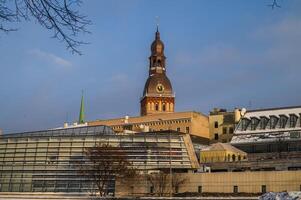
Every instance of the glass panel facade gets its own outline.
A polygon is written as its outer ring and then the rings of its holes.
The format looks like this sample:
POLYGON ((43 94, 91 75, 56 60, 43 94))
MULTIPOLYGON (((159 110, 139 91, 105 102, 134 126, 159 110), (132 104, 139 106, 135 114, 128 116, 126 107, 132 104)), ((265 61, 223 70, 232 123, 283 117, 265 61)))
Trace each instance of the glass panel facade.
MULTIPOLYGON (((95 126, 91 127, 83 127, 32 132, 2 135, 0 139, 0 192, 83 192, 90 191, 93 186, 82 177, 77 174, 76 165, 85 165, 84 156, 85 148, 94 146, 103 142, 108 143, 113 146, 121 146, 127 153, 128 159, 132 162, 135 167, 141 170, 149 170, 166 168, 191 169, 192 165, 183 137, 182 133, 173 132, 169 133, 155 132, 138 133, 130 135, 118 135, 113 132, 111 128, 104 126, 95 126)), ((111 186, 114 187, 114 182, 111 186)))

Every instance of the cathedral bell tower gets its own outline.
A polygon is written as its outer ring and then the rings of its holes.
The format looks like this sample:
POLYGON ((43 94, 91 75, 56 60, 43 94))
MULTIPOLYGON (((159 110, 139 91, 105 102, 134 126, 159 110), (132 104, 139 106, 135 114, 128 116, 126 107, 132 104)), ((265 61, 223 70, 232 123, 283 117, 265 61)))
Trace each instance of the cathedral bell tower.
POLYGON ((166 74, 166 58, 164 55, 164 45, 160 38, 160 34, 157 26, 157 30, 155 35, 155 39, 151 46, 151 55, 149 58, 149 76, 145 84, 144 88, 143 95, 140 102, 141 106, 141 116, 161 113, 169 113, 174 112, 175 96, 173 92, 171 83, 166 74))

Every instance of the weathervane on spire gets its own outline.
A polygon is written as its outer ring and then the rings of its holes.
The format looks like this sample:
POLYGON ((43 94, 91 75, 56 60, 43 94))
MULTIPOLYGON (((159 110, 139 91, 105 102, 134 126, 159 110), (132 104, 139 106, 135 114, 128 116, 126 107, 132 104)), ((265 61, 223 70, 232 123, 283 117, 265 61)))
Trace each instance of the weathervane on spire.
POLYGON ((156 16, 156 21, 157 31, 158 33, 159 23, 159 16, 156 16))

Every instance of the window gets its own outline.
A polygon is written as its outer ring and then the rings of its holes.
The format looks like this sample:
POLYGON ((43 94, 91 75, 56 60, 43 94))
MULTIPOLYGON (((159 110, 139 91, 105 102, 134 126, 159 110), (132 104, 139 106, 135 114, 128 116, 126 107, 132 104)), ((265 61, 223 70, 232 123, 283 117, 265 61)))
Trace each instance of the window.
MULTIPOLYGON (((202 186, 198 186, 198 193, 202 193, 202 186)), ((300 188, 301 190, 301 185, 300 188)))
POLYGON ((236 186, 233 186, 233 193, 238 193, 238 186, 234 185, 236 186))
POLYGON ((271 116, 270 119, 270 129, 275 129, 278 119, 276 116, 271 116))
POLYGON ((250 120, 249 120, 245 118, 244 120, 243 118, 241 124, 242 122, 242 131, 246 131, 248 126, 250 122, 250 120))
POLYGON ((264 117, 261 117, 260 124, 260 129, 264 130, 265 129, 267 124, 268 124, 268 118, 264 117))
POLYGON ((292 128, 296 126, 297 118, 297 116, 293 114, 291 116, 290 114, 289 123, 290 127, 292 128))
POLYGON ((163 104, 162 109, 164 111, 166 111, 166 106, 167 105, 163 104))
POLYGON ((217 128, 218 128, 218 124, 217 120, 214 124, 214 127, 217 128))
POLYGON ((233 153, 232 157, 232 161, 235 161, 236 159, 236 157, 233 153))
POLYGON ((267 192, 266 187, 266 185, 262 185, 261 188, 262 193, 266 193, 267 192))
POLYGON ((279 122, 280 128, 285 128, 287 121, 287 117, 283 115, 281 115, 280 118, 279 122))
POLYGON ((159 109, 159 107, 157 103, 155 106, 155 110, 158 111, 159 109))
POLYGON ((150 193, 153 194, 154 192, 154 186, 150 186, 150 193))
POLYGON ((223 134, 227 134, 227 128, 225 126, 223 129, 223 134))
POLYGON ((189 133, 190 129, 189 131, 189 127, 186 127, 186 133, 189 133))
POLYGON ((256 118, 252 118, 251 121, 251 130, 256 130, 256 128, 258 124, 259 120, 256 118))
POLYGON ((219 139, 219 137, 218 133, 215 133, 214 135, 214 139, 217 140, 219 139))
POLYGON ((180 132, 180 127, 177 127, 176 131, 177 129, 177 132, 180 132))
POLYGON ((229 134, 233 134, 234 132, 234 131, 233 127, 230 127, 229 130, 229 134))

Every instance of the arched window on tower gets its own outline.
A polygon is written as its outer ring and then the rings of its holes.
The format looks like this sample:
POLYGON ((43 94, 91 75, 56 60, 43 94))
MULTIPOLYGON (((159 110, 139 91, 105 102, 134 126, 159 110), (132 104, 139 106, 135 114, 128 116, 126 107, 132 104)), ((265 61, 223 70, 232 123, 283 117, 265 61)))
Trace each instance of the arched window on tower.
POLYGON ((158 111, 159 109, 159 105, 157 103, 155 106, 155 110, 158 111))
POLYGON ((165 111, 166 111, 166 106, 165 102, 162 106, 162 110, 165 111))

